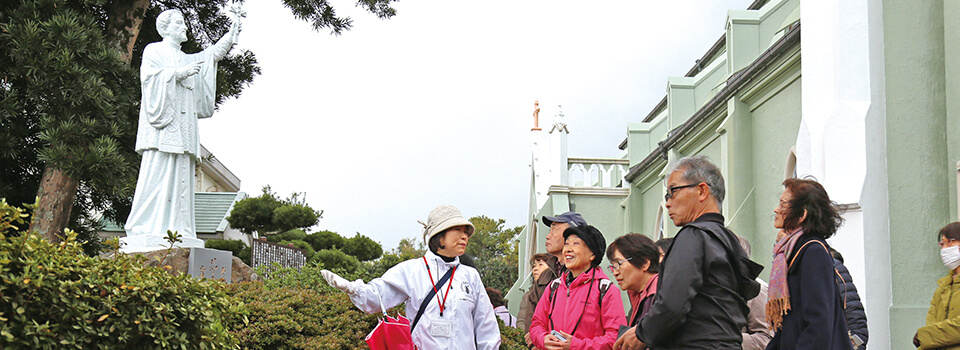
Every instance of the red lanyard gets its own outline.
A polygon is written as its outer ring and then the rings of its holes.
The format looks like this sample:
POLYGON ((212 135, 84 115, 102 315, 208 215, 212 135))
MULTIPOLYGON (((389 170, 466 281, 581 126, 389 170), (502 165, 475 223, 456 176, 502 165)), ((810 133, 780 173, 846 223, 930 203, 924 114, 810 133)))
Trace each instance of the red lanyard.
MULTIPOLYGON (((447 285, 447 289, 441 302, 440 296, 431 274, 429 265, 424 256, 423 259, 428 271, 428 275, 430 278, 433 289, 437 297, 439 308, 440 306, 440 315, 442 318, 445 303, 446 299, 449 294, 450 287, 451 287, 457 266, 453 266, 453 270, 451 273, 450 280, 447 285)), ((438 278, 439 276, 439 268, 438 270, 438 278)))

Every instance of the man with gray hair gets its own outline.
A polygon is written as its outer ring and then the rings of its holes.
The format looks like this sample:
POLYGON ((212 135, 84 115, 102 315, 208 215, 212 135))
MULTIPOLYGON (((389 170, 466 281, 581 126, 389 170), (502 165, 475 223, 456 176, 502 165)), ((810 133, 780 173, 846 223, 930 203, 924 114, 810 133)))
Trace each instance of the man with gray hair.
POLYGON ((667 251, 661 264, 657 295, 650 309, 637 326, 628 330, 617 340, 614 349, 644 349, 648 347, 658 349, 741 349, 741 330, 747 323, 746 316, 748 312, 746 301, 759 294, 759 284, 754 280, 763 268, 750 260, 740 246, 737 237, 724 226, 724 218, 719 211, 725 194, 724 181, 719 169, 703 156, 682 158, 668 168, 666 183, 666 207, 675 225, 682 228, 667 251))

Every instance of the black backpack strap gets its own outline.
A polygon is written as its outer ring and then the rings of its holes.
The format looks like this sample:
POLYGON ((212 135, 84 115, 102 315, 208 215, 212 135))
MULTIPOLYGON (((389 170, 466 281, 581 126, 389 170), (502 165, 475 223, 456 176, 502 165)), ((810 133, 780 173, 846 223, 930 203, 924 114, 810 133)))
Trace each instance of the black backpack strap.
POLYGON ((598 313, 601 329, 603 329, 602 301, 612 282, 608 279, 600 279, 598 285, 598 313))
POLYGON ((550 289, 549 294, 549 299, 548 299, 551 303, 552 304, 554 302, 557 289, 558 289, 560 283, 559 278, 554 280, 549 284, 550 289))
POLYGON ((608 279, 601 279, 598 284, 599 296, 598 302, 598 306, 602 312, 602 301, 612 282, 608 279))
POLYGON ((550 323, 550 328, 554 330, 554 326, 552 318, 553 308, 555 306, 555 302, 556 292, 559 286, 560 282, 560 277, 552 281, 549 285, 548 298, 551 308, 548 315, 548 319, 550 323))
MULTIPOLYGON (((436 294, 436 289, 431 289, 423 300, 418 311, 416 316, 411 326, 411 333, 412 333, 428 305, 436 294)), ((447 272, 436 284, 437 288, 443 285, 450 278, 452 274, 454 269, 450 268, 447 272)))

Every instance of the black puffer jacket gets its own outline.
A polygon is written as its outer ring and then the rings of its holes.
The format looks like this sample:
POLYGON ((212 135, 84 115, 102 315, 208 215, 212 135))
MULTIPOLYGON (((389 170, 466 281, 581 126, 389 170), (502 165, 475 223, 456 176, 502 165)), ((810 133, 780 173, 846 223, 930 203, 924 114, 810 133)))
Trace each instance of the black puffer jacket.
POLYGON ((864 343, 857 348, 857 350, 865 350, 868 336, 867 320, 864 309, 856 288, 852 282, 852 278, 848 270, 840 260, 834 259, 835 267, 837 274, 836 278, 839 290, 844 301, 844 312, 848 328, 851 333, 860 337, 864 343))

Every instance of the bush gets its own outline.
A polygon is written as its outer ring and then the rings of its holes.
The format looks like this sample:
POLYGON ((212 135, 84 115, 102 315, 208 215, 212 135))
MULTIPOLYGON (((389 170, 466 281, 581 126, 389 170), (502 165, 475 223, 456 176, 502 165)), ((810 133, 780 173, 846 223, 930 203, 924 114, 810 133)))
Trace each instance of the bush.
POLYGON ((237 255, 237 257, 241 259, 247 266, 251 266, 252 265, 251 261, 252 257, 252 247, 248 246, 245 246, 237 255))
MULTIPOLYGON (((246 302, 249 312, 246 316, 250 323, 242 323, 239 316, 228 323, 228 328, 233 330, 242 348, 259 349, 323 348, 368 349, 363 339, 376 325, 378 314, 368 315, 358 310, 344 293, 327 284, 320 273, 321 267, 314 264, 309 264, 298 270, 278 266, 257 268, 257 273, 271 277, 261 282, 248 282, 227 286, 227 293, 246 302), (326 334, 335 334, 333 338, 319 338, 326 334), (256 336, 273 339, 273 342, 268 342, 256 336), (334 304, 321 307, 321 302, 334 304), (295 339, 284 340, 287 336, 295 339)), ((521 329, 505 326, 497 317, 502 337, 501 350, 527 350, 521 329)), ((360 270, 354 272, 334 271, 347 280, 361 279, 367 282, 373 277, 360 270)), ((404 314, 405 305, 401 304, 387 312, 391 315, 404 314)))
POLYGON ((224 250, 231 251, 233 256, 239 257, 239 255, 247 245, 243 241, 237 240, 211 239, 205 241, 205 248, 224 250))
POLYGON ((383 253, 382 246, 368 237, 362 235, 358 233, 353 238, 346 239, 342 250, 347 254, 354 256, 360 261, 367 261, 376 259, 382 256, 383 253))
POLYGON ((274 209, 272 219, 275 226, 281 230, 288 230, 296 228, 304 228, 316 225, 320 217, 321 213, 311 208, 310 206, 303 203, 284 203, 286 204, 274 209))
POLYGON ((339 291, 323 293, 310 289, 298 289, 285 287, 276 289, 267 288, 262 282, 246 282, 226 286, 227 293, 243 301, 247 307, 247 313, 242 317, 236 316, 226 321, 226 325, 243 349, 369 349, 363 338, 377 325, 378 314, 366 314, 356 308, 350 301, 347 295, 339 291))
MULTIPOLYGON (((17 237, 0 237, 0 348, 92 348, 113 349, 120 348, 143 349, 175 348, 194 349, 233 349, 235 341, 222 322, 226 318, 235 318, 242 309, 241 305, 225 294, 219 282, 198 280, 186 275, 173 275, 159 268, 143 268, 144 258, 121 255, 113 259, 86 256, 72 231, 68 230, 64 241, 54 244, 42 238, 35 232, 23 232, 17 237)), ((10 225, 6 216, 0 222, 0 230, 10 225)), ((9 206, 0 202, 0 212, 9 212, 9 206)))
POLYGON ((351 272, 357 270, 361 263, 356 258, 337 249, 324 249, 316 252, 310 262, 314 262, 322 264, 323 267, 330 270, 338 269, 351 272))
POLYGON ((345 239, 337 233, 329 231, 319 231, 306 236, 304 240, 309 243, 317 251, 328 249, 344 248, 345 244, 345 239))
POLYGON ((511 327, 504 325, 503 321, 495 316, 498 322, 501 336, 501 350, 527 350, 528 348, 525 341, 523 331, 519 328, 511 327))
POLYGON ((288 240, 304 240, 307 235, 302 229, 293 229, 282 233, 273 235, 267 235, 265 238, 270 242, 276 243, 281 241, 288 240))

